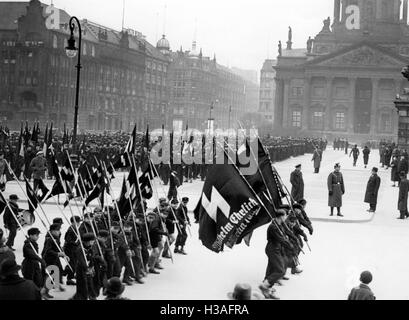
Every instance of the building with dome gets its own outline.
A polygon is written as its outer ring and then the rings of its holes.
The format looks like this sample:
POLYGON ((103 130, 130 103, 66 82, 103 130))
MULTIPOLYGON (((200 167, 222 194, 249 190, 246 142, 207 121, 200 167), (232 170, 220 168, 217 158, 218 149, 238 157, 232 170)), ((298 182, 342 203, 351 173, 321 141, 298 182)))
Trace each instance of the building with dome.
POLYGON ((372 139, 395 139, 397 135, 398 117, 393 104, 396 94, 400 93, 405 83, 401 75, 401 68, 409 63, 409 52, 408 0, 334 0, 334 17, 324 20, 322 30, 313 38, 308 38, 306 48, 293 48, 292 37, 292 30, 290 30, 286 47, 282 46, 280 41, 276 67, 276 88, 274 114, 274 127, 276 131, 302 135, 324 135, 328 137, 346 137, 353 141, 366 141, 372 139))

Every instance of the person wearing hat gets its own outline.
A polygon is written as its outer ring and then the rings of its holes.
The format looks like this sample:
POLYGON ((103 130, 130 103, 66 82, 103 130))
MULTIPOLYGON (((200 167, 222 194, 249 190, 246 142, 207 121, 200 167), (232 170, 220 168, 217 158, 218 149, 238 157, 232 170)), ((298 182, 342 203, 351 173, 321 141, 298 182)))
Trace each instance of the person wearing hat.
POLYGON ((292 186, 291 193, 291 195, 294 200, 294 201, 298 201, 304 198, 304 184, 303 175, 301 169, 301 164, 300 164, 295 167, 295 170, 291 173, 290 178, 290 182, 292 186))
POLYGON ((231 300, 237 300, 241 301, 250 300, 262 300, 263 296, 258 293, 252 293, 252 289, 250 285, 249 284, 245 284, 239 283, 240 284, 236 284, 233 292, 228 292, 227 297, 231 300))
MULTIPOLYGON (((287 217, 285 224, 286 228, 284 228, 285 232, 287 235, 295 250, 289 250, 284 247, 284 251, 286 254, 286 262, 287 268, 291 268, 291 274, 294 275, 302 273, 302 270, 298 269, 296 261, 302 249, 303 245, 302 239, 304 242, 308 242, 308 239, 306 235, 299 225, 297 215, 295 212, 291 212, 287 217)), ((300 209, 294 209, 294 211, 299 210, 300 209)), ((298 212, 298 216, 302 213, 298 212)), ((284 280, 288 280, 288 278, 284 279, 284 280)))
POLYGON ((365 169, 366 169, 369 161, 369 156, 371 152, 369 148, 367 147, 369 146, 365 146, 363 150, 362 149, 364 164, 365 169))
POLYGON ((124 222, 124 234, 121 235, 126 239, 129 247, 121 246, 118 251, 118 255, 120 260, 122 270, 123 266, 125 268, 123 278, 123 283, 129 285, 133 285, 131 277, 135 278, 140 278, 139 264, 137 264, 135 258, 138 244, 135 239, 133 232, 132 233, 133 226, 132 222, 124 222))
POLYGON ((176 217, 177 217, 180 228, 178 230, 178 234, 175 245, 174 253, 176 254, 180 254, 185 255, 187 254, 184 249, 185 244, 186 246, 187 234, 186 229, 189 224, 190 226, 190 221, 189 219, 187 205, 189 201, 189 198, 185 197, 183 198, 182 199, 182 203, 181 203, 176 211, 176 217))
POLYGON ((150 255, 148 264, 149 268, 149 273, 156 274, 160 273, 155 269, 164 269, 159 263, 159 259, 161 255, 163 248, 163 242, 162 237, 168 235, 164 229, 164 225, 162 219, 166 214, 162 209, 160 215, 154 212, 150 212, 147 217, 149 233, 150 241, 151 241, 152 251, 150 255))
MULTIPOLYGON (((165 220, 165 225, 169 235, 169 241, 166 241, 165 244, 163 252, 162 257, 169 259, 171 258, 170 246, 175 242, 176 238, 174 234, 175 232, 175 225, 179 223, 178 222, 175 217, 176 217, 176 213, 179 203, 179 201, 175 198, 171 200, 170 206, 167 210, 168 214, 165 220)), ((179 231, 180 226, 176 227, 179 231)))
POLYGON ((315 146, 315 147, 312 159, 311 161, 314 163, 314 173, 317 174, 319 173, 320 168, 322 160, 322 154, 319 149, 318 146, 315 146))
POLYGON ((374 294, 368 285, 372 282, 373 277, 370 271, 365 271, 361 273, 360 278, 361 284, 357 287, 352 289, 348 297, 348 300, 376 300, 376 298, 374 294))
POLYGON ((299 203, 294 203, 293 205, 294 213, 296 217, 299 224, 308 230, 310 235, 314 234, 313 233, 313 228, 311 220, 310 220, 305 211, 306 202, 307 201, 303 199, 299 201, 301 202, 299 203))
POLYGON ((14 259, 8 259, 3 261, 0 265, 0 301, 20 301, 37 300, 41 300, 40 290, 31 280, 27 280, 19 276, 19 271, 21 268, 14 259))
POLYGON ((94 221, 93 220, 93 214, 91 213, 85 213, 83 217, 83 221, 81 224, 79 228, 80 236, 81 236, 87 233, 93 233, 94 231, 97 232, 97 229, 94 221))
POLYGON ((105 300, 129 300, 129 299, 122 297, 122 295, 125 289, 125 286, 118 277, 114 277, 110 279, 109 279, 107 283, 107 285, 104 291, 104 295, 106 296, 105 300))
POLYGON ((72 286, 76 285, 75 278, 75 274, 74 274, 76 263, 76 253, 77 249, 80 245, 80 240, 78 234, 79 230, 79 226, 81 222, 81 218, 79 216, 75 216, 70 218, 70 226, 66 232, 64 238, 64 245, 63 249, 66 255, 69 257, 70 261, 69 266, 67 265, 63 273, 67 276, 67 285, 72 286))
POLYGON ((122 269, 121 261, 119 255, 119 251, 128 251, 129 247, 125 244, 124 235, 119 233, 121 230, 119 222, 113 221, 111 224, 111 234, 113 245, 113 249, 110 244, 107 254, 111 257, 108 261, 107 260, 108 264, 107 277, 110 278, 114 276, 116 277, 120 277, 122 269))
POLYGON ((38 228, 32 228, 27 231, 28 238, 24 241, 23 252, 24 259, 22 263, 22 273, 25 279, 33 281, 36 286, 41 289, 41 294, 44 299, 49 299, 53 298, 49 293, 44 287, 45 281, 45 275, 46 263, 43 258, 39 254, 39 250, 38 241, 41 233, 38 228))
POLYGON ((72 300, 94 300, 98 297, 99 293, 96 292, 94 285, 94 278, 96 274, 96 264, 97 254, 94 248, 95 240, 96 240, 94 234, 90 233, 86 233, 81 236, 82 246, 83 247, 79 246, 76 251, 76 258, 77 262, 75 272, 76 270, 76 292, 72 300))
POLYGON ((376 210, 378 197, 378 193, 380 186, 381 182, 381 178, 378 175, 378 168, 374 167, 372 170, 372 173, 367 184, 367 185, 364 202, 369 204, 370 207, 368 211, 370 213, 374 213, 376 210))
POLYGON ((65 291, 62 285, 63 281, 63 269, 61 263, 60 258, 64 258, 69 264, 69 258, 65 253, 60 251, 61 245, 60 246, 61 228, 61 224, 51 224, 45 239, 43 250, 41 254, 46 263, 46 266, 57 266, 60 272, 60 278, 59 287, 60 291, 65 291))
POLYGON ((330 173, 327 180, 328 194, 328 205, 331 209, 330 216, 333 216, 335 206, 337 209, 337 216, 342 217, 344 216, 341 213, 342 201, 342 197, 345 192, 345 187, 342 173, 340 171, 341 168, 338 162, 334 167, 334 172, 330 173))
POLYGON ((13 247, 18 228, 18 224, 16 220, 18 216, 19 213, 23 211, 23 210, 19 208, 17 202, 19 199, 17 195, 13 194, 9 196, 9 204, 6 208, 4 213, 3 220, 5 228, 9 230, 9 235, 6 244, 12 251, 16 251, 13 247))
POLYGON ((263 294, 268 299, 280 299, 273 294, 274 290, 273 287, 279 280, 285 276, 286 267, 284 257, 282 252, 284 247, 290 250, 294 250, 293 245, 289 241, 286 235, 283 233, 281 225, 285 222, 286 216, 286 211, 283 209, 277 209, 276 216, 272 221, 267 231, 267 240, 268 242, 265 251, 268 258, 268 263, 264 281, 259 287, 263 294))
POLYGON ((409 217, 407 202, 408 202, 409 182, 409 181, 405 172, 403 171, 401 172, 400 173, 400 178, 401 180, 399 186, 398 208, 400 212, 400 216, 398 219, 404 220, 405 218, 409 217))
POLYGON ((148 276, 147 275, 148 268, 147 266, 149 258, 149 251, 148 249, 150 248, 146 226, 145 217, 143 214, 136 214, 135 217, 136 230, 137 234, 137 239, 139 239, 139 243, 138 250, 140 250, 141 251, 142 261, 140 261, 141 265, 140 269, 141 271, 141 275, 144 277, 148 276))
POLYGON ((352 154, 353 156, 353 166, 356 167, 357 161, 360 154, 360 152, 356 144, 351 150, 349 157, 351 157, 352 154))
POLYGON ((104 287, 107 281, 107 275, 109 259, 112 257, 108 254, 109 250, 109 239, 110 235, 109 231, 105 230, 99 230, 97 238, 97 243, 94 244, 95 250, 100 257, 102 252, 104 262, 103 264, 100 258, 97 267, 97 274, 95 278, 94 284, 95 290, 99 293, 102 287, 104 287))
POLYGON ((15 255, 11 249, 7 246, 6 247, 5 242, 6 240, 4 236, 4 232, 1 228, 0 230, 0 263, 5 260, 10 259, 15 260, 15 255))
POLYGON ((30 165, 32 172, 33 184, 33 188, 36 195, 39 189, 42 191, 42 197, 45 197, 48 191, 48 189, 45 185, 43 181, 44 178, 45 180, 45 173, 47 169, 47 164, 44 155, 43 151, 38 151, 35 157, 31 160, 30 165))

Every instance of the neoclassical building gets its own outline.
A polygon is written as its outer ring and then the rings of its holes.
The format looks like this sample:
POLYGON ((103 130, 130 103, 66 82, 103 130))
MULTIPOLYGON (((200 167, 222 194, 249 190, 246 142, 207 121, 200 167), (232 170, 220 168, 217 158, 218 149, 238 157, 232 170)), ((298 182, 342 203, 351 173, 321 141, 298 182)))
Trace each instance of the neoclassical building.
POLYGON ((409 63, 408 0, 334 0, 334 18, 324 20, 324 27, 314 39, 309 38, 306 48, 296 49, 292 47, 292 30, 290 30, 286 47, 280 43, 276 69, 276 92, 274 129, 297 134, 324 135, 331 139, 336 136, 347 137, 356 141, 386 138, 395 139, 397 135, 398 118, 393 102, 397 94, 401 92, 406 83, 401 74, 401 68, 409 63))

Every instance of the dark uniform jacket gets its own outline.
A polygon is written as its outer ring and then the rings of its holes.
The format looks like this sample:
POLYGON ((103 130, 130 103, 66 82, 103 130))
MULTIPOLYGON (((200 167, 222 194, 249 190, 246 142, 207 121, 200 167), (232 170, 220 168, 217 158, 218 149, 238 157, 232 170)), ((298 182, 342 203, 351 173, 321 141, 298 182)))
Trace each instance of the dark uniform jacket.
POLYGON ((189 219, 187 207, 182 204, 177 208, 176 212, 176 216, 180 225, 183 226, 187 223, 186 222, 189 224, 190 223, 190 219, 189 219))
POLYGON ((42 256, 48 266, 53 265, 58 266, 62 269, 61 263, 58 256, 59 252, 59 249, 56 244, 60 247, 60 239, 55 237, 54 238, 55 242, 53 240, 49 234, 47 234, 42 253, 42 256))
POLYGON ((13 218, 13 214, 17 217, 19 212, 23 211, 20 209, 19 209, 18 205, 12 202, 9 202, 9 204, 10 205, 6 207, 3 218, 4 224, 4 226, 10 229, 10 227, 15 227, 16 229, 18 225, 14 217, 13 218), (10 211, 9 206, 12 210, 13 212, 10 211))
POLYGON ((156 248, 161 240, 161 237, 169 234, 164 230, 161 218, 158 214, 153 222, 151 222, 149 226, 149 234, 151 242, 152 248, 156 248))
POLYGON ((403 179, 400 184, 399 187, 398 209, 398 210, 404 212, 405 212, 409 209, 407 207, 408 198, 409 186, 409 182, 407 179, 403 179))
POLYGON ((76 232, 78 231, 73 229, 76 227, 70 226, 65 235, 64 240, 64 251, 68 256, 72 256, 75 255, 75 252, 79 245, 80 245, 79 240, 77 235, 76 232))
POLYGON ((284 246, 288 248, 292 248, 292 246, 287 239, 282 231, 279 226, 273 223, 271 223, 267 231, 267 239, 268 243, 267 244, 266 251, 272 251, 277 253, 281 253, 284 246))
POLYGON ((381 181, 380 177, 377 175, 371 175, 368 182, 366 190, 365 198, 364 202, 366 203, 373 204, 377 204, 378 194, 379 189, 381 181))
POLYGON ((22 273, 25 278, 33 281, 38 287, 42 287, 43 283, 44 270, 46 266, 45 262, 39 254, 39 250, 38 243, 27 239, 24 243, 23 249, 23 253, 24 259, 22 263, 22 273))
POLYGON ((304 183, 302 173, 301 171, 296 170, 291 173, 290 181, 292 185, 291 195, 295 201, 299 201, 303 199, 304 197, 304 183))

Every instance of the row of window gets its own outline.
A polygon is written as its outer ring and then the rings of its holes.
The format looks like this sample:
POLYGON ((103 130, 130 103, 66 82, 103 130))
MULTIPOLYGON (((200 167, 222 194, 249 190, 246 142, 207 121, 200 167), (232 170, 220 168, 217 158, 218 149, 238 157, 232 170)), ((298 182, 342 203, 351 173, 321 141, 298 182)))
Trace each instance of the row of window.
MULTIPOLYGON (((379 131, 386 133, 392 132, 392 121, 390 113, 381 113, 379 120, 379 131)), ((347 129, 346 126, 346 113, 343 111, 335 112, 333 120, 333 129, 342 131, 347 129)), ((316 130, 323 130, 325 118, 324 117, 324 112, 320 111, 316 111, 312 113, 311 129, 316 130)), ((302 112, 299 110, 293 110, 291 117, 291 126, 295 128, 302 128, 302 112)))
MULTIPOLYGON (((350 88, 340 86, 333 88, 333 93, 335 98, 344 98, 348 97, 350 88)), ((384 98, 393 98, 395 94, 395 89, 391 87, 380 87, 379 90, 379 95, 384 98)), ((312 86, 312 96, 320 98, 325 97, 327 89, 323 86, 312 86)), ((295 87, 291 87, 291 97, 304 97, 304 87, 297 87, 293 86, 295 87)), ((363 99, 371 99, 372 94, 372 90, 358 90, 357 93, 358 98, 363 99)))
POLYGON ((148 69, 156 70, 161 71, 163 71, 165 74, 167 71, 167 66, 164 64, 158 63, 148 60, 146 63, 148 69))

